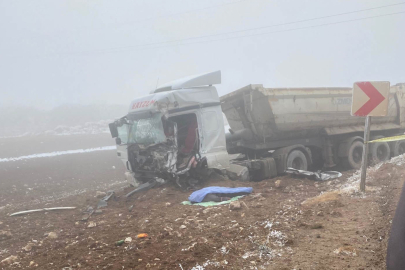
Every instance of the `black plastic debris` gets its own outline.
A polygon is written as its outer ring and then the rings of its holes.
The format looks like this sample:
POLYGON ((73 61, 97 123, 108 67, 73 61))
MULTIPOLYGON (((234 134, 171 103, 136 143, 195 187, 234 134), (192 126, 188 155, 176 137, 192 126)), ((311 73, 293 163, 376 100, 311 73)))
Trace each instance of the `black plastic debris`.
POLYGON ((322 171, 313 172, 291 168, 287 168, 285 172, 286 173, 294 175, 301 176, 311 179, 319 181, 325 181, 335 179, 340 177, 343 175, 339 172, 335 171, 328 171, 320 172, 322 171))
POLYGON ((108 191, 105 197, 102 198, 99 202, 97 206, 97 209, 99 209, 107 206, 108 205, 107 201, 114 195, 114 191, 108 191))

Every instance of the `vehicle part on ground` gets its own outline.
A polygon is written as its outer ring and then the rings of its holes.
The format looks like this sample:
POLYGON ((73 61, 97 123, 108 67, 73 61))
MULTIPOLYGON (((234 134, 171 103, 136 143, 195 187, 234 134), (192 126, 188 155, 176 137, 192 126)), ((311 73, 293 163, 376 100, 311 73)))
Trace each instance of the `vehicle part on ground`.
POLYGON ((104 208, 102 207, 107 207, 108 203, 106 202, 114 195, 114 191, 108 191, 105 197, 104 197, 98 202, 97 209, 104 208))
POLYGON ((36 212, 44 212, 48 211, 63 210, 69 210, 76 209, 76 207, 57 207, 53 208, 48 208, 38 209, 23 211, 18 212, 10 214, 10 216, 14 216, 23 215, 36 212))
POLYGON ((294 151, 290 152, 287 158, 286 166, 289 168, 292 168, 300 170, 307 170, 308 166, 306 157, 304 153, 300 150, 292 150, 294 151))
POLYGON ((299 170, 292 168, 287 168, 286 173, 294 175, 307 177, 318 181, 323 181, 330 180, 338 178, 342 176, 342 173, 335 171, 326 171, 322 172, 320 171, 316 172, 312 172, 304 170, 299 170))
POLYGON ((231 163, 229 167, 226 171, 228 176, 231 180, 235 180, 242 181, 246 182, 250 180, 248 168, 246 166, 242 166, 237 164, 233 164, 231 163))
POLYGON ((343 158, 343 165, 347 168, 352 169, 356 169, 356 170, 361 168, 362 159, 363 147, 363 142, 359 140, 353 140, 347 152, 347 156, 343 158))
MULTIPOLYGON (((370 149, 369 150, 372 163, 376 164, 382 162, 387 161, 391 156, 389 144, 386 142, 377 142, 369 144, 370 149)), ((372 138, 373 140, 383 138, 383 136, 377 136, 372 138)))
POLYGON ((162 184, 160 183, 154 179, 148 182, 144 183, 140 185, 136 189, 132 191, 127 194, 126 195, 127 198, 133 195, 134 194, 139 192, 148 190, 152 188, 157 185, 162 184))
POLYGON ((84 214, 82 218, 81 217, 81 221, 87 221, 95 211, 93 207, 89 206, 83 213, 84 214))

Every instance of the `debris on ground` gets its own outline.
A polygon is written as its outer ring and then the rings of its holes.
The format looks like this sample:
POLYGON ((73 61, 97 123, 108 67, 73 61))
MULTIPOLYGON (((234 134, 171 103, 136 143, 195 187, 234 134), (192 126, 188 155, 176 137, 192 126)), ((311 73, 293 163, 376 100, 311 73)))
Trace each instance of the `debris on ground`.
POLYGON ((276 180, 275 182, 275 186, 276 188, 280 188, 282 184, 282 181, 280 180, 276 180))
POLYGON ((13 255, 8 257, 7 258, 2 260, 0 263, 0 265, 5 265, 15 263, 18 259, 18 257, 13 255))
POLYGON ((6 238, 10 238, 12 237, 12 233, 10 231, 6 231, 0 230, 0 241, 3 240, 8 239, 6 238))
POLYGON ((90 221, 87 227, 90 228, 96 227, 97 225, 95 222, 91 221, 90 221))
POLYGON ((340 191, 329 191, 331 192, 326 192, 314 197, 307 199, 300 204, 307 206, 311 206, 315 204, 333 201, 337 201, 338 200, 340 195, 339 192, 340 191))
POLYGON ((23 211, 18 212, 10 214, 10 216, 16 216, 23 215, 36 212, 43 212, 59 210, 72 210, 77 208, 75 207, 55 207, 53 208, 46 208, 38 209, 23 211))
POLYGON ((96 191, 96 193, 95 197, 98 198, 102 198, 106 196, 106 192, 98 191, 96 191))
POLYGON ((238 201, 232 201, 229 205, 230 210, 238 210, 242 208, 241 205, 242 204, 238 201))
POLYGON ((47 238, 51 239, 55 239, 59 237, 58 236, 55 232, 51 232, 47 234, 47 238))
POLYGON ((136 193, 143 192, 141 191, 146 191, 154 187, 159 184, 160 184, 159 182, 155 180, 151 180, 151 181, 144 183, 138 186, 138 187, 127 194, 126 193, 126 197, 129 197, 135 194, 136 193))
MULTIPOLYGON (((314 181, 304 178, 298 178, 287 175, 259 182, 248 182, 255 192, 247 196, 233 197, 227 204, 237 201, 242 208, 234 210, 223 202, 204 202, 193 204, 187 199, 190 194, 171 185, 166 185, 165 190, 151 189, 128 198, 124 196, 134 188, 128 187, 116 191, 116 199, 108 201, 108 208, 99 215, 92 215, 90 220, 98 226, 88 230, 89 220, 85 223, 80 221, 83 213, 79 211, 68 211, 62 215, 58 213, 9 217, 10 210, 20 206, 9 207, 0 213, 0 262, 13 255, 18 255, 18 259, 2 268, 9 269, 62 269, 66 267, 73 269, 156 269, 205 270, 212 269, 329 269, 332 264, 336 269, 355 269, 384 269, 385 247, 391 220, 404 178, 405 168, 394 163, 385 163, 368 174, 366 190, 379 190, 363 196, 356 192, 347 197, 342 191, 357 184, 357 173, 352 171, 344 172, 342 177, 327 181, 314 181), (53 232, 58 235, 56 240, 51 240, 53 232), (130 212, 126 211, 130 205, 134 205, 130 212), (150 236, 138 238, 143 233, 150 236), (187 200, 187 205, 181 204, 187 200), (205 208, 203 204, 211 205, 205 208)), ((94 189, 62 199, 58 203, 66 205, 71 203, 79 209, 97 205, 94 189)), ((208 186, 242 187, 248 184, 225 179, 215 181, 207 180, 208 186)), ((47 202, 35 208, 46 207, 47 202)), ((104 187, 97 190, 109 190, 104 187)))
POLYGON ((147 238, 148 236, 148 234, 146 233, 140 233, 142 234, 138 234, 137 237, 138 238, 147 238))
POLYGON ((108 191, 106 195, 98 202, 97 209, 104 208, 102 207, 107 207, 108 203, 106 202, 114 195, 114 191, 108 191))
POLYGON ((83 210, 83 215, 81 219, 81 221, 87 221, 90 217, 95 211, 93 207, 89 206, 88 206, 84 212, 83 210))
POLYGON ((342 173, 335 171, 326 171, 322 172, 320 171, 316 172, 312 172, 304 170, 300 170, 292 168, 287 168, 285 172, 285 173, 297 176, 302 176, 311 179, 319 181, 325 181, 334 179, 338 178, 342 176, 342 173))
POLYGON ((344 254, 342 255, 357 256, 357 252, 355 248, 349 245, 347 245, 345 246, 339 247, 338 249, 334 250, 334 252, 333 253, 337 255, 344 254))
POLYGON ((116 246, 120 246, 125 243, 125 240, 120 240, 115 243, 116 246))
POLYGON ((28 252, 32 250, 32 248, 34 245, 34 243, 29 243, 24 247, 22 248, 23 250, 28 252))
POLYGON ((125 238, 124 242, 128 244, 132 242, 132 238, 130 237, 126 237, 128 238, 125 238))
POLYGON ((229 167, 227 170, 227 174, 230 179, 244 182, 248 182, 250 179, 249 172, 247 167, 238 165, 236 164, 231 163, 230 162, 229 167))

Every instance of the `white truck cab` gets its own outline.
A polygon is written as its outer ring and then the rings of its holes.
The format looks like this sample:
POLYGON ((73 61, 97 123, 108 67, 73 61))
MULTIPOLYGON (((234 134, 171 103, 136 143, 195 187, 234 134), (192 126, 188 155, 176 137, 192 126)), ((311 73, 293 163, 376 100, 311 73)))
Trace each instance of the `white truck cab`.
POLYGON ((221 83, 221 71, 208 73, 185 78, 168 83, 159 87, 148 95, 133 100, 130 104, 127 115, 115 121, 109 125, 112 137, 116 138, 117 154, 122 160, 132 176, 131 184, 135 185, 158 179, 162 181, 174 180, 181 186, 200 180, 209 174, 210 170, 215 169, 224 170, 229 168, 229 158, 226 148, 226 143, 223 116, 219 97, 216 89, 213 85, 221 83))

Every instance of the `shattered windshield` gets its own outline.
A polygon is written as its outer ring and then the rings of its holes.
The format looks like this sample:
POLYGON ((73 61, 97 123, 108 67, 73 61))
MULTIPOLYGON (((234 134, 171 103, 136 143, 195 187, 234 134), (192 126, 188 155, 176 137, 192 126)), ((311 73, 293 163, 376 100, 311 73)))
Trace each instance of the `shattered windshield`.
POLYGON ((156 114, 149 118, 135 120, 130 122, 128 126, 128 139, 127 143, 129 144, 134 143, 146 145, 154 144, 164 142, 166 141, 166 137, 164 131, 163 124, 161 119, 162 115, 160 114, 156 114))

